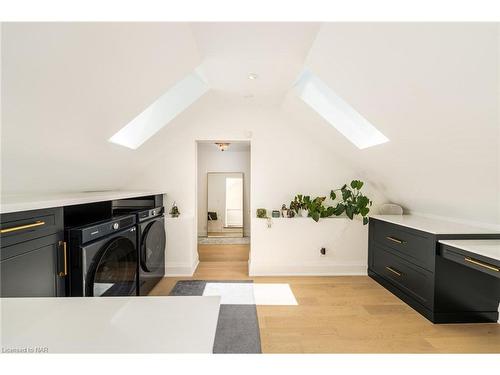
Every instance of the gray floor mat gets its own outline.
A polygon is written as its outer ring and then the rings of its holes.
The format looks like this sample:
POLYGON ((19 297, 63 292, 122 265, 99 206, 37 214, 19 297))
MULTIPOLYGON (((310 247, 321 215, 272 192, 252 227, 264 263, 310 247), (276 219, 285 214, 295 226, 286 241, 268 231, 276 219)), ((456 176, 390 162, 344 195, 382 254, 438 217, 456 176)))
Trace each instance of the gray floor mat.
POLYGON ((202 296, 206 283, 205 281, 199 280, 183 280, 177 282, 172 290, 169 295, 172 296, 202 296))
POLYGON ((261 353, 261 348, 259 328, 257 313, 255 305, 231 305, 221 304, 220 308, 216 333, 213 351, 215 353, 261 353))
MULTIPOLYGON (((261 353, 261 347, 259 327, 256 306, 253 304, 243 305, 221 304, 219 314, 213 350, 214 353, 261 353)), ((176 283, 170 294, 172 296, 202 296, 207 282, 240 283, 252 283, 252 280, 219 280, 215 281, 197 280, 181 280, 176 283)))

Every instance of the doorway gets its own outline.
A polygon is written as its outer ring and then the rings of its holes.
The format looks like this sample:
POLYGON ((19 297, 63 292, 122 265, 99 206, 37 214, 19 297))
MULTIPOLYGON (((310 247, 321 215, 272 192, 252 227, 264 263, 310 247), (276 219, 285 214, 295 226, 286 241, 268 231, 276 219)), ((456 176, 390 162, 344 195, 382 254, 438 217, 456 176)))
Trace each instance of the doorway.
POLYGON ((251 150, 249 141, 197 141, 197 206, 198 253, 201 268, 212 262, 222 262, 224 267, 248 267, 250 243, 250 156, 251 150))
POLYGON ((244 173, 240 172, 207 172, 207 237, 215 238, 220 237, 244 237, 243 209, 243 193, 244 173))

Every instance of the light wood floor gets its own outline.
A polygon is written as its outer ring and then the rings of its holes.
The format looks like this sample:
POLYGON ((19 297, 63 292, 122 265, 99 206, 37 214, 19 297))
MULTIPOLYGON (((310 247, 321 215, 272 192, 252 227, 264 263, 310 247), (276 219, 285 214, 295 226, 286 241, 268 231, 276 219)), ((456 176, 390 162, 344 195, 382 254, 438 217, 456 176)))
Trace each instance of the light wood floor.
MULTIPOLYGON (((298 306, 257 306, 262 348, 264 353, 500 353, 500 324, 468 324, 434 325, 367 276, 311 277, 248 277, 248 261, 230 261, 224 260, 223 254, 236 255, 230 251, 245 253, 240 247, 249 245, 238 245, 238 250, 232 245, 218 245, 218 248, 212 248, 213 254, 211 258, 209 248, 200 249, 205 261, 201 261, 192 278, 165 278, 152 290, 151 295, 167 295, 178 280, 184 279, 229 280, 251 279, 258 283, 288 283, 297 299, 298 306)), ((213 245, 199 245, 204 247, 213 245)))
POLYGON ((199 261, 202 262, 227 261, 248 261, 249 257, 249 245, 245 244, 234 244, 230 245, 212 244, 199 244, 198 247, 199 261))

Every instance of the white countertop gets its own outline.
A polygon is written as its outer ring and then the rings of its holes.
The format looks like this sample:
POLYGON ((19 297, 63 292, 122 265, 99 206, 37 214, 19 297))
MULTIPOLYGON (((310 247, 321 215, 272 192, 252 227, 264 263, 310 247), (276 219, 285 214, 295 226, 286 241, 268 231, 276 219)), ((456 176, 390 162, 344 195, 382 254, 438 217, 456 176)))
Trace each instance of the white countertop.
POLYGON ((15 350, 46 348, 48 353, 212 353, 220 305, 220 297, 77 297, 55 298, 0 298, 1 312, 1 344, 3 353, 15 350))
POLYGON ((476 254, 493 259, 500 260, 500 240, 441 240, 438 242, 449 246, 467 251, 476 254))
POLYGON ((60 193, 42 194, 18 195, 1 195, 0 213, 6 213, 65 206, 98 202, 120 199, 132 198, 151 195, 164 194, 164 192, 154 191, 91 191, 87 192, 60 193))
POLYGON ((388 222, 418 230, 434 234, 475 234, 500 233, 500 231, 484 228, 476 227, 448 221, 434 219, 417 215, 374 215, 370 217, 388 222))

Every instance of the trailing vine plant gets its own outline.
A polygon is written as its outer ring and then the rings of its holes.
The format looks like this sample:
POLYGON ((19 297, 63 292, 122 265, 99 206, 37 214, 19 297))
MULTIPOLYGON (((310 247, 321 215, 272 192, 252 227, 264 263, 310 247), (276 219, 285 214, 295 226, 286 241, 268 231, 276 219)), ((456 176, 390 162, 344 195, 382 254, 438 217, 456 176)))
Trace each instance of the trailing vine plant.
POLYGON ((339 189, 331 190, 330 195, 331 200, 334 201, 337 199, 337 195, 341 199, 335 206, 325 206, 324 203, 327 197, 316 197, 311 200, 307 195, 307 204, 303 207, 305 199, 302 199, 302 195, 297 195, 294 201, 294 208, 305 208, 309 210, 309 215, 314 221, 318 222, 320 218, 330 217, 334 215, 339 216, 345 213, 348 218, 352 220, 357 215, 361 215, 364 226, 368 223, 368 214, 373 202, 360 191, 364 184, 361 180, 352 180, 349 186, 345 184, 339 189))

